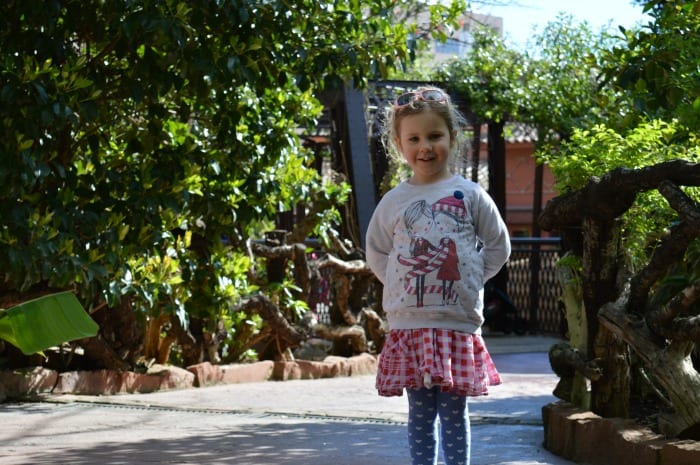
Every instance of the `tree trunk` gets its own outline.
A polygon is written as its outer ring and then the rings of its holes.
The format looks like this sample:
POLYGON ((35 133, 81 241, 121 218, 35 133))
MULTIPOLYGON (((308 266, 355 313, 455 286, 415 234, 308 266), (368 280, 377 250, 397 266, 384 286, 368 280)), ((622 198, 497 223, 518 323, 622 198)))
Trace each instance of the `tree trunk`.
MULTIPOLYGON (((658 421, 661 432, 671 437, 684 437, 684 432, 694 430, 700 423, 700 375, 693 366, 690 355, 694 344, 690 342, 673 343, 661 346, 659 340, 649 329, 643 319, 636 319, 624 310, 627 308, 629 294, 625 293, 618 301, 605 305, 600 312, 601 323, 618 337, 624 339, 642 359, 652 378, 658 385, 663 387, 675 409, 674 415, 662 415, 658 421)), ((694 437, 697 441, 700 437, 694 437)))
POLYGON ((190 316, 189 325, 187 329, 183 328, 179 318, 174 315, 171 318, 171 330, 176 336, 181 349, 184 367, 200 363, 204 358, 204 332, 202 326, 202 320, 196 317, 190 316))
POLYGON ((166 333, 166 335, 160 341, 156 358, 156 363, 162 364, 166 364, 169 362, 171 350, 173 345, 177 342, 177 335, 171 330, 166 333))
POLYGON ((120 357, 118 353, 98 333, 98 336, 84 339, 78 341, 80 345, 84 349, 86 357, 98 366, 111 370, 125 371, 133 367, 120 357))
POLYGON ((352 310, 360 311, 362 306, 353 300, 360 291, 364 292, 369 283, 368 279, 373 275, 364 260, 353 260, 345 261, 337 258, 331 255, 327 255, 318 265, 319 269, 330 267, 332 271, 331 280, 334 289, 333 298, 331 305, 331 323, 335 325, 344 325, 351 326, 357 323, 357 318, 352 310), (352 303, 357 306, 355 309, 349 305, 352 303))
POLYGON ((363 353, 367 351, 367 341, 365 331, 362 327, 356 325, 354 326, 328 328, 323 325, 318 325, 314 328, 317 335, 324 339, 332 341, 332 355, 347 357, 363 353))
POLYGON ((144 335, 144 358, 147 360, 159 360, 159 354, 161 343, 161 332, 163 325, 169 321, 169 316, 166 314, 161 314, 156 316, 150 316, 147 321, 145 334, 144 335))
MULTIPOLYGON (((540 218, 542 229, 564 231, 582 256, 583 307, 587 314, 587 347, 589 362, 598 364, 603 376, 591 382, 591 407, 594 412, 605 417, 628 417, 631 391, 630 348, 637 354, 653 380, 667 392, 655 389, 660 396, 667 396, 676 413, 671 417, 665 417, 661 427, 669 435, 700 436, 700 374, 694 369, 690 356, 693 343, 700 341, 700 318, 696 305, 700 298, 700 283, 694 273, 698 264, 690 249, 700 234, 700 206, 678 186, 700 186, 700 164, 681 160, 675 160, 639 169, 617 168, 599 178, 593 178, 580 190, 563 195, 551 200, 540 218), (638 194, 657 189, 677 214, 678 220, 669 226, 667 235, 648 245, 654 247, 654 252, 645 267, 634 276, 624 277, 626 258, 620 246, 621 229, 618 222, 633 205, 638 194), (670 285, 663 282, 669 270, 677 270, 690 282, 678 293, 676 279, 670 285)), ((580 360, 563 350, 561 359, 580 365, 580 360)))
MULTIPOLYGON (((582 298, 582 287, 579 273, 569 266, 559 264, 557 268, 557 278, 563 290, 562 298, 565 308, 570 346, 579 353, 583 360, 588 359, 588 325, 582 298)), ((580 371, 576 370, 571 381, 571 391, 569 401, 577 407, 588 410, 590 406, 590 395, 586 378, 580 371)))
POLYGON ((115 307, 108 307, 104 305, 90 315, 99 325, 98 341, 81 341, 81 345, 85 351, 86 357, 96 363, 97 367, 116 370, 121 370, 133 368, 142 352, 144 340, 143 329, 129 300, 124 298, 115 307))
POLYGON ((242 311, 248 314, 258 313, 265 320, 268 333, 265 340, 260 341, 260 345, 263 349, 260 354, 261 359, 266 359, 279 360, 284 359, 288 349, 297 347, 303 340, 304 336, 291 325, 276 305, 263 295, 252 297, 242 304, 236 311, 242 311))
POLYGON ((386 337, 386 328, 381 318, 374 310, 368 309, 363 309, 361 313, 361 321, 366 334, 369 339, 373 344, 372 348, 375 354, 381 353, 386 337))
POLYGON ((618 288, 617 283, 620 272, 619 266, 625 261, 620 251, 620 226, 617 220, 608 220, 586 217, 583 221, 583 255, 582 279, 585 284, 583 288, 583 308, 595 310, 587 312, 587 335, 588 339, 586 353, 601 361, 604 375, 600 378, 591 382, 591 408, 594 413, 606 417, 628 417, 631 391, 630 386, 629 355, 628 350, 623 343, 600 328, 596 309, 617 298, 618 288))
POLYGON ((334 299, 330 308, 330 315, 331 323, 335 325, 353 325, 358 322, 349 305, 349 301, 351 293, 351 279, 347 275, 338 272, 334 270, 332 277, 334 299))
POLYGON ((311 272, 306 254, 306 246, 302 243, 297 243, 290 245, 283 245, 284 237, 281 231, 275 231, 267 235, 266 244, 254 243, 250 244, 251 253, 266 258, 268 262, 267 267, 268 281, 280 283, 284 281, 287 271, 287 263, 290 259, 294 265, 294 271, 293 275, 295 283, 300 289, 295 293, 295 299, 306 301, 310 295, 311 277, 311 272), (278 242, 283 242, 279 245, 272 245, 278 242))

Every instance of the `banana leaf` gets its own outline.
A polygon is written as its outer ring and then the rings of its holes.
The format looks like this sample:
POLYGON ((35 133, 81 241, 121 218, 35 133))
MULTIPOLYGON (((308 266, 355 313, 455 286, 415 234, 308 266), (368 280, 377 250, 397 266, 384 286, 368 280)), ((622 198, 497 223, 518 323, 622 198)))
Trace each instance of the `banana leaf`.
POLYGON ((40 352, 50 347, 72 340, 95 336, 99 327, 84 309, 72 292, 68 291, 40 297, 9 308, 5 310, 0 309, 0 338, 16 346, 26 355, 40 352))

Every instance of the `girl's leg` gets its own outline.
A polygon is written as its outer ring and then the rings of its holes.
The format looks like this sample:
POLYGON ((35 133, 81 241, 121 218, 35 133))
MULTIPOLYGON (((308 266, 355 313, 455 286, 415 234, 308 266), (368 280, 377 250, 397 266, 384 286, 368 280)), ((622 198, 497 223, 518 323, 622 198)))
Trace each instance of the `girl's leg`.
POLYGON ((437 406, 437 396, 438 392, 437 388, 428 389, 424 388, 421 389, 406 389, 409 407, 408 424, 408 432, 409 448, 412 461, 412 465, 437 465, 437 445, 436 420, 438 411, 437 406))
POLYGON ((448 392, 437 392, 437 406, 440 419, 440 441, 442 445, 443 452, 446 465, 470 465, 470 422, 468 412, 467 397, 448 392))

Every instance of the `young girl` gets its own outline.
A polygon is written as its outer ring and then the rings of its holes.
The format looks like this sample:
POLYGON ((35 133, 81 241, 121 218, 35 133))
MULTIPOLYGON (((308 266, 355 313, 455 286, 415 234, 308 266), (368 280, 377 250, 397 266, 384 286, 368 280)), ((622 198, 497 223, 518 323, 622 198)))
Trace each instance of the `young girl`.
POLYGON ((412 170, 412 176, 388 192, 379 203, 369 224, 366 240, 367 263, 384 286, 383 303, 390 329, 380 357, 376 385, 381 396, 400 396, 406 390, 409 404, 408 435, 412 465, 436 465, 438 456, 438 416, 443 454, 446 465, 468 465, 470 460, 470 428, 466 396, 486 395, 489 385, 500 384, 500 378, 481 336, 483 317, 483 284, 500 270, 510 256, 510 242, 506 227, 492 199, 479 185, 450 172, 451 158, 458 148, 462 117, 452 104, 448 95, 439 88, 425 87, 399 96, 387 113, 385 140, 390 153, 405 161, 412 170), (432 246, 415 253, 415 224, 407 224, 415 205, 429 205, 432 214, 421 231, 421 241, 432 246))

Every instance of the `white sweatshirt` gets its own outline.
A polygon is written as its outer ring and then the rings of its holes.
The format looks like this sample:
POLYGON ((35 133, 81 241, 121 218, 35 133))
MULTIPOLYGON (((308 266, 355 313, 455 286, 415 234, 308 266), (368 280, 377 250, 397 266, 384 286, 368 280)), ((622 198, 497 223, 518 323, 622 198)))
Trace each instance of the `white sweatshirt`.
POLYGON ((483 286, 485 281, 497 274, 509 257, 511 249, 507 228, 493 200, 478 184, 456 175, 449 179, 426 185, 414 185, 403 182, 387 193, 377 205, 369 224, 366 239, 366 262, 384 286, 383 305, 391 329, 444 328, 479 334, 483 320, 483 286))

